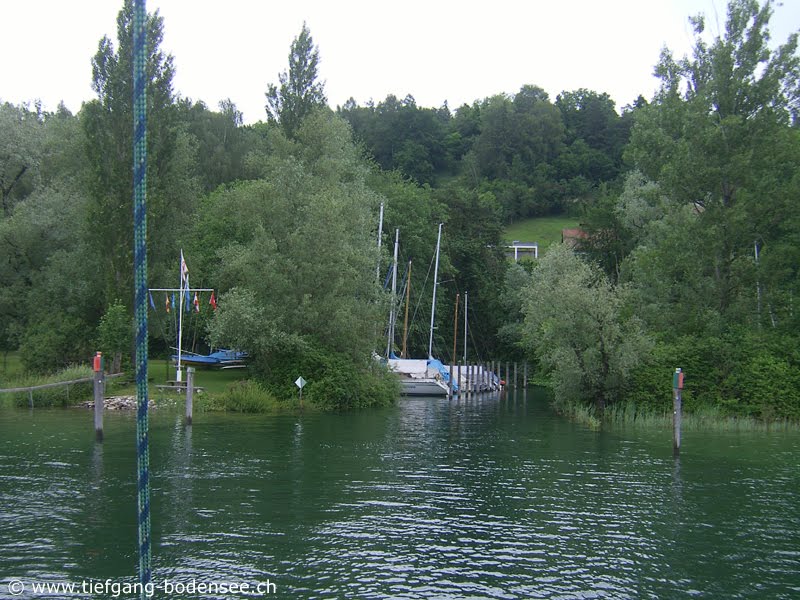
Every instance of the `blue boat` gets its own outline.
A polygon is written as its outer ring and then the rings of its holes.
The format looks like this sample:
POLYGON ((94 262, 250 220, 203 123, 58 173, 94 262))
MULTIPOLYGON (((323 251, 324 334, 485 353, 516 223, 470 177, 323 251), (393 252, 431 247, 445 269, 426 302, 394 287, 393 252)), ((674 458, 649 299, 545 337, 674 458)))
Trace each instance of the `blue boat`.
MULTIPOLYGON (((185 352, 181 352, 180 361, 182 365, 195 366, 214 367, 226 369, 231 368, 242 368, 246 366, 247 353, 233 350, 221 349, 207 355, 203 355, 185 352)), ((173 362, 177 363, 178 359, 178 354, 171 356, 173 362)))

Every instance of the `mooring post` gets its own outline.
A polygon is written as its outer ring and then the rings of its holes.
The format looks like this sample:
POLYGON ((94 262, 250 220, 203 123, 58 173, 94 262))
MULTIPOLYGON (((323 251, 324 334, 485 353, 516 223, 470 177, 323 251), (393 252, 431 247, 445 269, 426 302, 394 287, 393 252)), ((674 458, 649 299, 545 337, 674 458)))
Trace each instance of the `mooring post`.
POLYGON ((195 367, 188 366, 186 372, 187 372, 186 391, 186 404, 185 409, 186 413, 185 416, 187 425, 191 425, 193 418, 193 401, 194 377, 195 367))
POLYGON ((523 388, 527 389, 528 385, 528 362, 524 360, 523 365, 523 388))
POLYGON ((101 352, 96 352, 93 361, 93 380, 94 402, 94 423, 97 442, 102 441, 104 437, 103 426, 104 394, 104 385, 103 360, 101 352))
POLYGON ((518 385, 518 364, 515 360, 514 365, 514 369, 513 386, 515 390, 517 389, 518 385))
POLYGON ((506 383, 506 387, 510 387, 510 365, 509 361, 506 361, 505 366, 505 373, 506 377, 505 379, 506 383))
POLYGON ((682 404, 682 391, 684 384, 684 375, 681 368, 676 368, 673 377, 673 455, 678 456, 680 452, 681 438, 682 404))

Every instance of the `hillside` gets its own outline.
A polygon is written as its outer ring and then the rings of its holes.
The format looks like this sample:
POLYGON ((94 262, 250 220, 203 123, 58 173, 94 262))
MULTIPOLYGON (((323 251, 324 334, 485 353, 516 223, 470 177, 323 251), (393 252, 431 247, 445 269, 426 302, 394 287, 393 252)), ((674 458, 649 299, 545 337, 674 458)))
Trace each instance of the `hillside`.
POLYGON ((572 217, 560 216, 551 216, 521 220, 507 227, 503 235, 504 241, 511 242, 515 240, 526 242, 537 242, 542 251, 552 243, 561 241, 561 230, 567 228, 574 228, 579 226, 578 220, 572 217))

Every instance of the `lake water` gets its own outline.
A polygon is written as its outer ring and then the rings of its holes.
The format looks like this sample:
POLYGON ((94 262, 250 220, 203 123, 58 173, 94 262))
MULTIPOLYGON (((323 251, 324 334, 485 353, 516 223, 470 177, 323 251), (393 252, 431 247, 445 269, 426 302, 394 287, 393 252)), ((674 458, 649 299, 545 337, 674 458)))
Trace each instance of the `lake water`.
MULTIPOLYGON (((150 451, 152 485, 153 577, 156 597, 272 597, 295 598, 683 598, 800 598, 800 435, 793 433, 684 432, 680 460, 672 459, 671 431, 639 430, 593 431, 553 415, 543 397, 533 392, 466 402, 405 398, 392 408, 358 413, 263 416, 199 414, 188 428, 174 411, 151 412, 150 451), (201 583, 217 593, 191 594, 201 583), (247 583, 246 594, 234 586, 247 583)), ((64 593, 33 591, 36 582, 106 585, 72 597, 129 597, 122 586, 137 582, 135 416, 106 413, 104 443, 95 443, 91 410, 0 410, 0 598, 71 597, 64 593)))

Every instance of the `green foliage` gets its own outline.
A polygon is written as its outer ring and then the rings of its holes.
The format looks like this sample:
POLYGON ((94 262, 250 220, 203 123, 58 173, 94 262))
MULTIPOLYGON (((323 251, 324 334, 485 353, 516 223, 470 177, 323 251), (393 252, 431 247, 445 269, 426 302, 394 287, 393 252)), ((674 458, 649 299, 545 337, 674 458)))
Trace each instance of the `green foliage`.
POLYGON ((800 376, 798 356, 792 339, 778 338, 752 333, 740 328, 730 330, 719 336, 683 336, 658 343, 649 357, 632 372, 624 398, 644 410, 667 411, 671 406, 671 377, 675 367, 681 367, 686 376, 683 400, 687 411, 694 412, 703 409, 716 408, 731 416, 749 416, 768 421, 800 418, 800 376))
POLYGON ((244 380, 233 383, 223 392, 212 395, 209 399, 203 401, 205 410, 247 413, 262 413, 273 412, 280 409, 280 405, 272 394, 257 382, 250 380, 244 380))
POLYGON ((452 171, 456 159, 452 154, 463 154, 463 149, 456 138, 447 139, 451 115, 446 105, 439 109, 418 107, 413 97, 407 95, 402 101, 390 94, 384 101, 364 107, 357 106, 353 100, 337 111, 352 125, 357 140, 364 144, 372 158, 385 170, 399 170, 406 176, 421 184, 434 184, 442 176, 452 171))
POLYGON ((24 333, 19 349, 20 355, 27 369, 33 372, 46 373, 80 362, 87 361, 92 354, 93 332, 78 318, 68 314, 55 312, 30 325, 24 333))
POLYGON ((7 103, 0 103, 0 209, 0 217, 6 217, 10 215, 15 204, 29 194, 40 176, 40 165, 43 152, 43 120, 39 110, 32 111, 25 107, 16 107, 7 103))
POLYGON ((534 267, 523 308, 525 316, 524 341, 551 374, 556 402, 563 404, 580 400, 593 402, 599 412, 620 397, 627 377, 649 350, 650 344, 639 319, 631 312, 625 287, 612 285, 597 267, 585 262, 568 248, 563 245, 551 247, 534 267))
POLYGON ((123 304, 118 300, 109 306, 100 321, 98 328, 98 337, 99 349, 106 357, 106 370, 111 373, 116 373, 121 371, 123 367, 123 357, 130 356, 130 352, 133 345, 133 337, 132 318, 123 304))
MULTIPOLYGON (((308 116, 296 132, 296 140, 289 140, 277 128, 270 132, 272 152, 251 161, 260 170, 260 179, 217 190, 202 204, 191 243, 204 273, 210 273, 221 292, 218 309, 209 327, 214 345, 248 350, 256 373, 265 385, 273 386, 273 370, 290 357, 304 356, 315 348, 314 356, 326 357, 314 372, 324 371, 324 387, 308 392, 321 406, 340 408, 373 403, 372 393, 359 387, 366 376, 359 365, 371 354, 382 306, 375 283, 376 250, 374 234, 378 196, 366 186, 366 170, 350 140, 349 127, 342 119, 319 111, 308 116)), ((269 388, 280 400, 288 397, 278 389, 269 388)))
MULTIPOLYGON (((91 381, 68 385, 58 386, 26 392, 0 395, 0 405, 25 407, 29 406, 32 393, 34 407, 71 406, 83 401, 92 399, 93 385, 91 381)), ((92 377, 92 369, 87 366, 70 366, 46 376, 30 374, 2 382, 2 388, 31 387, 92 377)))
POLYGON ((318 348, 309 347, 300 351, 283 353, 274 357, 265 367, 261 381, 269 391, 282 401, 296 401, 299 397, 298 389, 294 382, 300 375, 308 382, 303 390, 303 401, 323 410, 345 410, 390 405, 399 394, 399 383, 396 377, 378 362, 360 363, 354 362, 339 354, 331 353, 318 348))
POLYGON ((289 70, 279 74, 279 87, 270 83, 266 94, 267 102, 266 108, 269 121, 280 124, 287 137, 293 138, 305 118, 315 110, 326 107, 326 100, 323 83, 317 80, 318 74, 319 52, 313 41, 308 28, 304 21, 300 34, 292 43, 289 58, 289 70))
MULTIPOLYGON (((677 60, 666 50, 655 70, 663 84, 653 103, 637 111, 628 156, 649 179, 658 182, 664 194, 676 203, 690 207, 697 212, 697 225, 691 235, 701 251, 692 262, 696 274, 705 280, 704 304, 732 323, 752 319, 749 298, 754 282, 753 243, 770 248, 777 263, 785 260, 777 256, 789 249, 779 241, 786 234, 780 223, 796 223, 798 203, 785 200, 798 189, 795 173, 785 166, 797 162, 800 151, 797 133, 788 126, 796 119, 800 97, 800 58, 797 54, 797 34, 792 34, 785 44, 772 51, 769 42, 769 22, 772 12, 771 3, 752 0, 731 0, 724 34, 708 42, 703 17, 691 19, 695 34, 694 55, 677 60)), ((778 292, 796 284, 796 272, 784 272, 772 282, 773 310, 784 312, 789 295, 778 292)))
MULTIPOLYGON (((133 1, 125 0, 117 19, 118 48, 107 36, 102 39, 92 60, 92 86, 99 97, 83 106, 80 116, 90 171, 85 183, 91 198, 86 216, 86 237, 91 250, 101 261, 101 274, 104 280, 100 300, 102 306, 120 297, 126 304, 133 300, 133 237, 132 216, 133 94, 132 54, 133 50, 133 1)), ((194 176, 194 140, 179 123, 172 90, 173 59, 159 48, 163 39, 163 18, 156 14, 146 18, 147 115, 148 119, 147 152, 147 209, 148 273, 155 281, 167 271, 171 273, 178 250, 176 231, 182 230, 192 215, 198 186, 194 176)))

